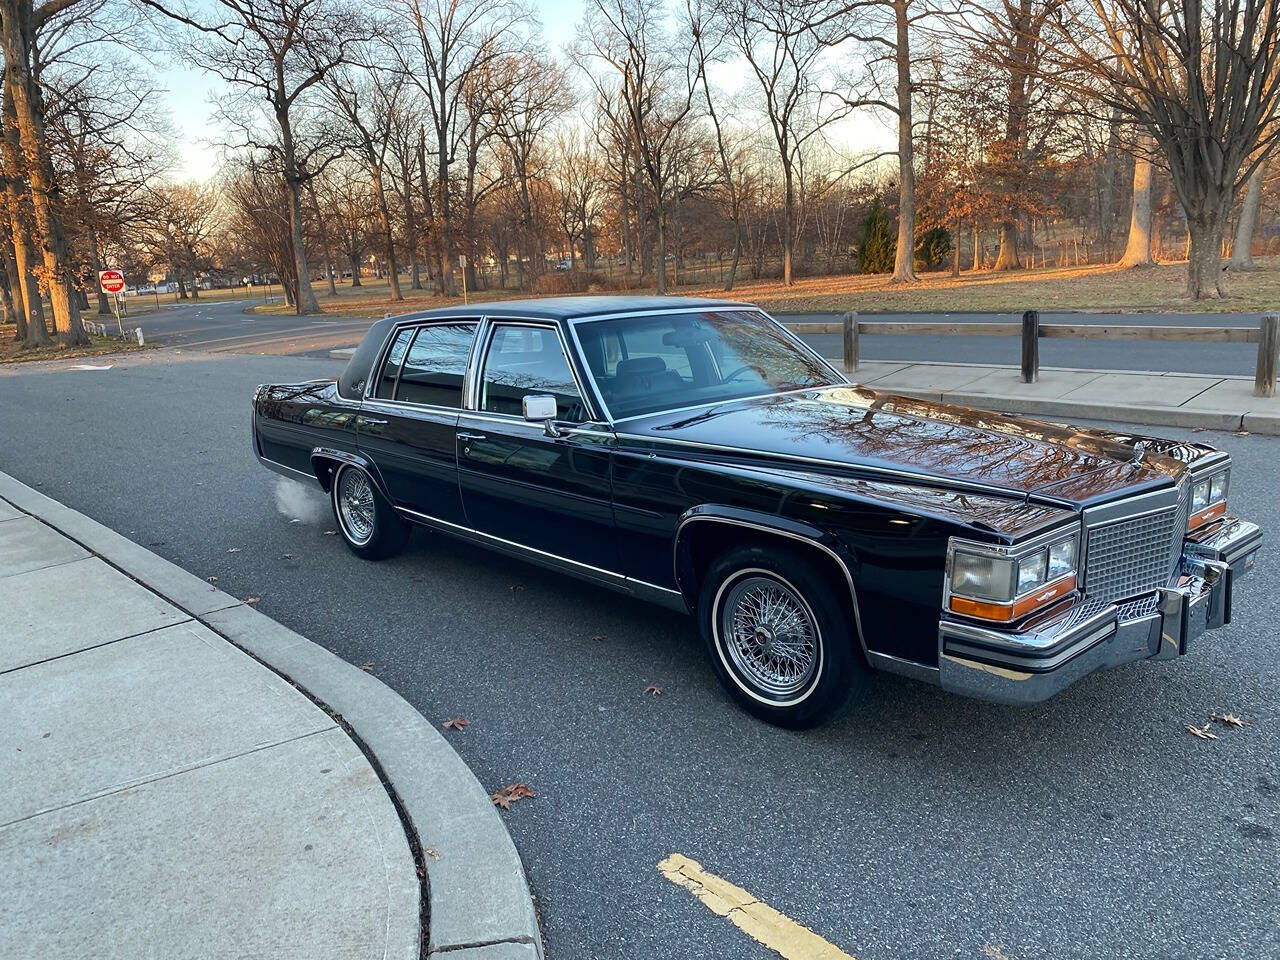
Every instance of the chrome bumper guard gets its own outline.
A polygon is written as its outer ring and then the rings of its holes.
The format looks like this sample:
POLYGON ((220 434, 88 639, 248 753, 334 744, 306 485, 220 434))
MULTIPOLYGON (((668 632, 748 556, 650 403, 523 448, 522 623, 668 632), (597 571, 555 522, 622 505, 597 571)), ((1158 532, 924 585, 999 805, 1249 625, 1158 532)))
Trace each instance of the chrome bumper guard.
POLYGON ((1024 704, 1044 701, 1087 674, 1144 659, 1172 659, 1184 654, 1207 631, 1229 623, 1234 581, 1252 569, 1263 536, 1255 524, 1229 516, 1186 539, 1179 575, 1174 583, 1151 594, 1117 603, 1081 599, 1064 610, 1055 610, 1013 632, 951 619, 939 621, 939 683, 946 690, 994 702, 1024 704))

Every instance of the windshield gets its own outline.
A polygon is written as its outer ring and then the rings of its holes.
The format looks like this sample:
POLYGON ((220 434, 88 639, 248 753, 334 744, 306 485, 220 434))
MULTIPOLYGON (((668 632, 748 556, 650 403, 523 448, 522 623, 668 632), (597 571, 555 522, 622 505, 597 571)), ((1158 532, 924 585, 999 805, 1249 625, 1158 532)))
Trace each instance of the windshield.
POLYGON ((796 345, 775 323, 756 311, 729 310, 635 316, 578 323, 575 328, 594 379, 613 418, 620 419, 654 412, 841 382, 818 358, 796 345))

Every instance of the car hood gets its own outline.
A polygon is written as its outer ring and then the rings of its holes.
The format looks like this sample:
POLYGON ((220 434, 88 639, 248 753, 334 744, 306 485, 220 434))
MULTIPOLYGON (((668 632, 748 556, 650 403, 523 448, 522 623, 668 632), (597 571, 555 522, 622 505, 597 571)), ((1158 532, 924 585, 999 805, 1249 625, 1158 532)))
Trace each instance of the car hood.
POLYGON ((1208 449, 1156 441, 1147 444, 1138 462, 1136 445, 1140 438, 883 393, 863 387, 839 386, 732 402, 708 408, 651 415, 619 426, 620 437, 671 444, 690 456, 721 459, 792 460, 838 472, 900 474, 911 481, 994 491, 1063 503, 1084 504, 1114 496, 1116 492, 1168 486, 1182 475, 1186 463, 1208 449))

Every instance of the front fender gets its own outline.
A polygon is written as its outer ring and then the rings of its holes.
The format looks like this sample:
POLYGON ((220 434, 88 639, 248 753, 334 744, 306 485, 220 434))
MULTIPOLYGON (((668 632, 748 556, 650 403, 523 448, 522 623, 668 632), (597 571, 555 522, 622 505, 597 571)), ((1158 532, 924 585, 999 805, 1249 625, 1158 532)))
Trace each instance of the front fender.
POLYGON ((795 541, 826 554, 839 568, 846 582, 855 618, 859 643, 865 653, 866 647, 862 635, 856 589, 853 576, 851 560, 833 535, 809 523, 765 512, 725 505, 703 504, 688 509, 680 516, 676 530, 673 561, 676 582, 690 609, 696 609, 699 589, 692 553, 692 538, 688 535, 690 528, 699 523, 719 523, 795 541))

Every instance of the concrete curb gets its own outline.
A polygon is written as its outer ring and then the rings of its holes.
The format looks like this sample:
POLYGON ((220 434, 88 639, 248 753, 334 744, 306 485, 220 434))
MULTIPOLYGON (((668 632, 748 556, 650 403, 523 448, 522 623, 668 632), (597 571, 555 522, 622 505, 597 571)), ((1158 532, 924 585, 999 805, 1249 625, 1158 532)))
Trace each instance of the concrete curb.
POLYGON ((204 581, 84 515, 0 472, 0 496, 92 551, 284 676, 342 718, 380 767, 425 852, 429 911, 429 936, 424 956, 541 960, 543 948, 532 899, 520 857, 487 792, 433 724, 381 681, 204 581))

